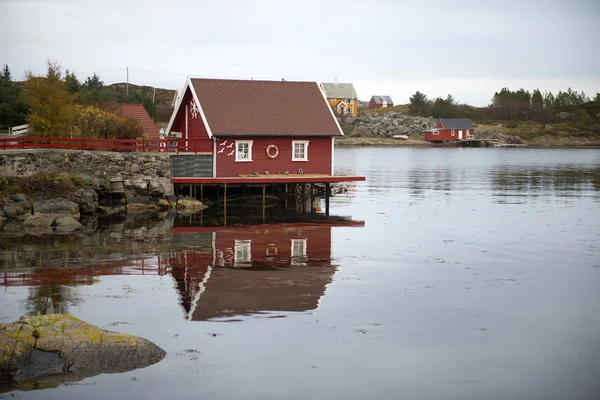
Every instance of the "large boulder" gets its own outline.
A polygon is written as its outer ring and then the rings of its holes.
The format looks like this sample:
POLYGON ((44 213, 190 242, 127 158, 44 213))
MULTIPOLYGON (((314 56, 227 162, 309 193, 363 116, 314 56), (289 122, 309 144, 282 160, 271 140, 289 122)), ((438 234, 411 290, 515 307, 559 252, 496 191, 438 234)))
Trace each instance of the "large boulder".
POLYGON ((99 204, 98 201, 98 195, 96 191, 88 189, 80 189, 75 192, 76 201, 78 205, 81 214, 88 214, 95 213, 99 204))
POLYGON ((82 228, 82 224, 71 216, 64 216, 55 220, 55 228, 57 232, 62 233, 68 233, 82 228))
POLYGON ((127 180, 123 181, 125 193, 127 197, 144 196, 148 196, 148 180, 141 178, 134 178, 136 179, 127 180))
POLYGON ((5 204, 3 208, 5 217, 11 219, 24 219, 28 216, 32 215, 32 205, 26 195, 22 194, 15 194, 9 196, 7 204, 5 204))
POLYGON ((7 324, 0 324, 0 384, 11 384, 24 391, 34 387, 46 387, 62 383, 60 379, 72 381, 103 373, 122 372, 145 367, 161 361, 166 355, 165 351, 146 339, 136 336, 103 330, 71 316, 62 314, 51 314, 39 316, 22 317, 19 321, 7 324))
POLYGON ((80 215, 79 209, 79 205, 64 198, 55 198, 53 199, 36 201, 33 205, 34 214, 48 214, 53 215, 57 218, 64 216, 70 216, 74 218, 79 219, 80 215))

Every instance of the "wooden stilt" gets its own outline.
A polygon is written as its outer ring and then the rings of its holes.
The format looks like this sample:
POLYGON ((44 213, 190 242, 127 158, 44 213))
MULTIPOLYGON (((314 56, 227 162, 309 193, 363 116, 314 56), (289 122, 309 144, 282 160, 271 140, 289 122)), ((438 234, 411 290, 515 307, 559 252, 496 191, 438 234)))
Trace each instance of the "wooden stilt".
POLYGON ((265 205, 266 197, 266 186, 267 185, 263 184, 262 189, 262 217, 263 223, 265 222, 266 204, 265 205))
POLYGON ((224 226, 226 226, 227 222, 227 183, 225 183, 224 186, 224 226))
POLYGON ((285 201, 284 205, 284 209, 287 210, 288 208, 288 183, 284 184, 285 201))
POLYGON ((330 183, 326 183, 325 186, 326 186, 325 191, 325 199, 326 203, 325 208, 326 209, 325 212, 326 216, 329 216, 330 197, 330 191, 331 193, 330 187, 330 183))
POLYGON ((303 190, 302 201, 302 210, 303 212, 307 212, 308 210, 307 206, 308 198, 307 184, 305 182, 303 185, 302 192, 303 190))
POLYGON ((203 204, 204 201, 203 194, 203 184, 200 184, 200 200, 203 204))
POLYGON ((311 214, 314 214, 315 210, 314 205, 315 195, 314 188, 314 184, 311 183, 310 186, 310 210, 311 214))

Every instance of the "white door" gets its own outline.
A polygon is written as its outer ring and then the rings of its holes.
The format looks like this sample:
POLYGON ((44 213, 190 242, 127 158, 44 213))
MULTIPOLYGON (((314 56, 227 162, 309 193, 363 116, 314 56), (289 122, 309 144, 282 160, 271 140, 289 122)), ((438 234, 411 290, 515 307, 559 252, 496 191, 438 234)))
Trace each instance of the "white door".
POLYGON ((459 130, 458 133, 458 139, 461 140, 463 139, 463 130, 459 130))

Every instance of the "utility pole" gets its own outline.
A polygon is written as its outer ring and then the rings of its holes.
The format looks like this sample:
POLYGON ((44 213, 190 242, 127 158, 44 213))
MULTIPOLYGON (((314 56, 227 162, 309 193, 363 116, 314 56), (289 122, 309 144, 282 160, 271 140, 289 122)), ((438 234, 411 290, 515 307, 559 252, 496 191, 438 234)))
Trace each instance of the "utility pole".
POLYGON ((156 89, 157 88, 153 87, 153 104, 155 104, 155 95, 156 89))
POLYGON ((129 70, 127 66, 127 76, 126 93, 127 97, 129 94, 129 89, 128 91, 129 83, 129 70))

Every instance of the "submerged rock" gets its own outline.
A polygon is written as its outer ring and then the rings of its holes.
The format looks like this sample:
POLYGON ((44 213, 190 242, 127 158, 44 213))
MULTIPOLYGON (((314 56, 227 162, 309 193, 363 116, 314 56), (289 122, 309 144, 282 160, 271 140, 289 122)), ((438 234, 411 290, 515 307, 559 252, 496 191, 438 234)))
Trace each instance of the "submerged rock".
POLYGON ((146 339, 131 335, 103 330, 71 316, 62 314, 50 314, 41 316, 23 317, 18 321, 8 324, 0 324, 0 387, 17 387, 23 390, 34 388, 55 386, 67 380, 72 381, 103 373, 123 372, 148 366, 161 361, 166 355, 165 351, 146 339))

